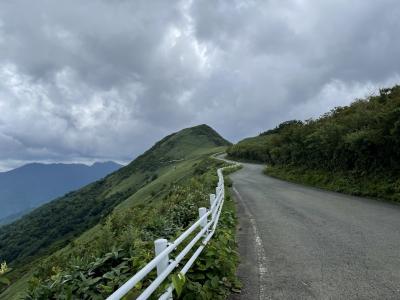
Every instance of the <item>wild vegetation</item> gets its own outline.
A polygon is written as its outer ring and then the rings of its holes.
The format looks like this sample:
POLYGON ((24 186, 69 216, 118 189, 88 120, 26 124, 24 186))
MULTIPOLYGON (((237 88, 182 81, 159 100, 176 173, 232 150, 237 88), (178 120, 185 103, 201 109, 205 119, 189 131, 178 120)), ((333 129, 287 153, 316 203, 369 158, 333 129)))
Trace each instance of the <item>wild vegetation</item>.
POLYGON ((285 122, 274 129, 265 132, 256 137, 246 139, 228 149, 228 154, 233 158, 263 162, 267 164, 266 173, 278 177, 347 193, 388 199, 396 201, 400 201, 400 104, 400 86, 386 89, 381 89, 379 95, 355 101, 349 106, 336 108, 315 120, 308 120, 304 122, 296 120, 285 122))
MULTIPOLYGON (((140 205, 112 214, 105 220, 96 234, 88 241, 73 243, 68 251, 54 255, 40 264, 31 280, 27 299, 44 299, 66 297, 72 295, 81 299, 103 299, 153 258, 154 240, 161 237, 172 240, 198 217, 198 208, 208 205, 208 196, 212 191, 217 182, 216 167, 222 164, 206 159, 193 166, 195 176, 179 184, 172 184, 167 188, 168 192, 158 206, 150 206, 140 205)), ((237 259, 233 231, 235 227, 234 210, 231 208, 224 211, 219 229, 215 238, 186 277, 185 284, 180 294, 188 299, 200 299, 195 296, 201 294, 203 299, 210 299, 219 295, 223 298, 231 288, 238 287, 234 276, 237 259)), ((129 297, 133 298, 154 279, 155 273, 141 283, 131 293, 129 297)))
POLYGON ((7 262, 4 262, 0 264, 0 284, 4 285, 8 285, 10 284, 10 280, 5 275, 11 271, 8 267, 6 263, 7 262))
MULTIPOLYGON (((209 158, 211 154, 221 151, 229 143, 208 126, 202 125, 178 132, 163 139, 130 164, 107 177, 80 190, 69 194, 38 209, 14 223, 0 229, 1 243, 0 260, 7 258, 14 270, 7 274, 12 284, 0 297, 7 299, 72 299, 103 299, 153 257, 153 240, 161 237, 173 239, 197 217, 197 207, 208 205, 208 195, 216 184, 216 168, 224 164, 209 158), (26 228, 30 237, 24 239, 23 233, 26 228)), ((221 220, 221 225, 213 240, 185 279, 185 285, 178 284, 180 276, 173 277, 181 296, 190 299, 202 295, 203 299, 224 298, 231 289, 236 290, 239 286, 235 279, 236 257, 234 235, 235 221, 233 203, 228 199, 221 220)), ((132 291, 132 297, 149 284, 153 274, 132 291)))
POLYGON ((17 264, 24 263, 36 256, 49 253, 69 242, 80 233, 96 224, 118 204, 134 191, 133 189, 113 194, 108 197, 101 197, 101 194, 105 192, 104 181, 100 180, 81 190, 69 193, 63 197, 43 206, 39 209, 34 211, 27 216, 10 225, 7 225, 0 229, 0 256, 7 261, 17 264))

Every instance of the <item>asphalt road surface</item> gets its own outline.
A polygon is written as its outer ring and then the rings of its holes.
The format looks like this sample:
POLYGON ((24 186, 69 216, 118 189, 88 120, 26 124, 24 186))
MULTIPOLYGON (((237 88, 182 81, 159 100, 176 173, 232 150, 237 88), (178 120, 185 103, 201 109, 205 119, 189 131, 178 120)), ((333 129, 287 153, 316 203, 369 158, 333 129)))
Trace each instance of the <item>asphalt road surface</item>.
POLYGON ((240 226, 238 230, 239 248, 241 262, 238 273, 244 285, 242 293, 238 295, 232 295, 233 299, 400 299, 400 206, 394 204, 329 192, 286 182, 262 175, 262 165, 244 164, 244 168, 230 176, 233 181, 233 192, 238 204, 240 226))

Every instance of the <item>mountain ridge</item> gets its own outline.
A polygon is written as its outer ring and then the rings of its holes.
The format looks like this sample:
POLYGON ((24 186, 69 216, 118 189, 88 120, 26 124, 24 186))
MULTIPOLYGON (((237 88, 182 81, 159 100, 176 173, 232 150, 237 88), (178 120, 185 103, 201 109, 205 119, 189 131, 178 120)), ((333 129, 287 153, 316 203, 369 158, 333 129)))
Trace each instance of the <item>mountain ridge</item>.
POLYGON ((0 212, 0 220, 13 215, 18 216, 24 211, 30 210, 66 193, 79 188, 91 182, 99 179, 119 169, 122 165, 112 162, 101 162, 90 165, 80 164, 76 163, 72 164, 58 163, 44 163, 33 162, 24 165, 12 170, 0 172, 0 205, 2 209, 0 212))

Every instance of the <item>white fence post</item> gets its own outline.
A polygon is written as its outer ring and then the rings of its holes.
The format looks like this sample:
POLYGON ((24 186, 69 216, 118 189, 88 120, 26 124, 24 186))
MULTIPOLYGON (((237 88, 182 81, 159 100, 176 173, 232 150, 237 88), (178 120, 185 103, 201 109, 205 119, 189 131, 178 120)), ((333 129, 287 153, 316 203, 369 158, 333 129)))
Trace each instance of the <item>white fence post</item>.
POLYGON ((210 209, 214 209, 213 206, 215 201, 216 195, 214 194, 210 194, 210 209))
MULTIPOLYGON (((207 209, 205 207, 201 207, 200 209, 199 207, 199 218, 201 218, 207 213, 207 209)), ((205 218, 201 221, 200 225, 203 229, 207 224, 207 218, 205 218)))
MULTIPOLYGON (((205 207, 201 207, 200 209, 199 207, 199 218, 203 217, 207 212, 207 209, 205 207)), ((200 224, 201 228, 204 228, 207 224, 207 219, 209 218, 204 218, 204 220, 202 220, 200 224)), ((208 230, 206 230, 206 233, 205 231, 204 236, 206 236, 208 232, 208 230)))
MULTIPOLYGON (((155 248, 155 256, 157 256, 168 247, 168 241, 165 239, 158 239, 154 242, 155 248)), ((157 275, 159 275, 168 267, 169 261, 169 255, 166 255, 157 265, 157 275)))

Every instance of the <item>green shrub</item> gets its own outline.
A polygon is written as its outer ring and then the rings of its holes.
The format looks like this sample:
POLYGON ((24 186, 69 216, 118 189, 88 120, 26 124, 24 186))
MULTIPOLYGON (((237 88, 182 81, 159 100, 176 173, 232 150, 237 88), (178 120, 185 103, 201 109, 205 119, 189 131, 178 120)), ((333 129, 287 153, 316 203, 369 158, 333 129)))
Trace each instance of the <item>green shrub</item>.
POLYGON ((351 172, 330 172, 322 170, 298 168, 293 166, 269 166, 265 168, 265 174, 278 178, 298 183, 314 186, 321 188, 349 194, 359 196, 378 198, 385 199, 393 201, 400 202, 400 193, 396 189, 399 183, 389 176, 385 177, 381 176, 366 175, 362 176, 351 172))
POLYGON ((400 85, 392 88, 380 90, 380 94, 363 100, 358 100, 346 107, 338 107, 334 109, 315 120, 308 120, 304 122, 294 120, 282 123, 274 129, 265 132, 256 137, 246 139, 230 147, 227 151, 229 156, 238 159, 259 161, 267 164, 275 174, 282 173, 283 178, 296 180, 300 182, 358 195, 378 197, 398 201, 398 185, 394 179, 400 177, 400 85), (293 169, 294 173, 290 173, 289 169, 293 169))

